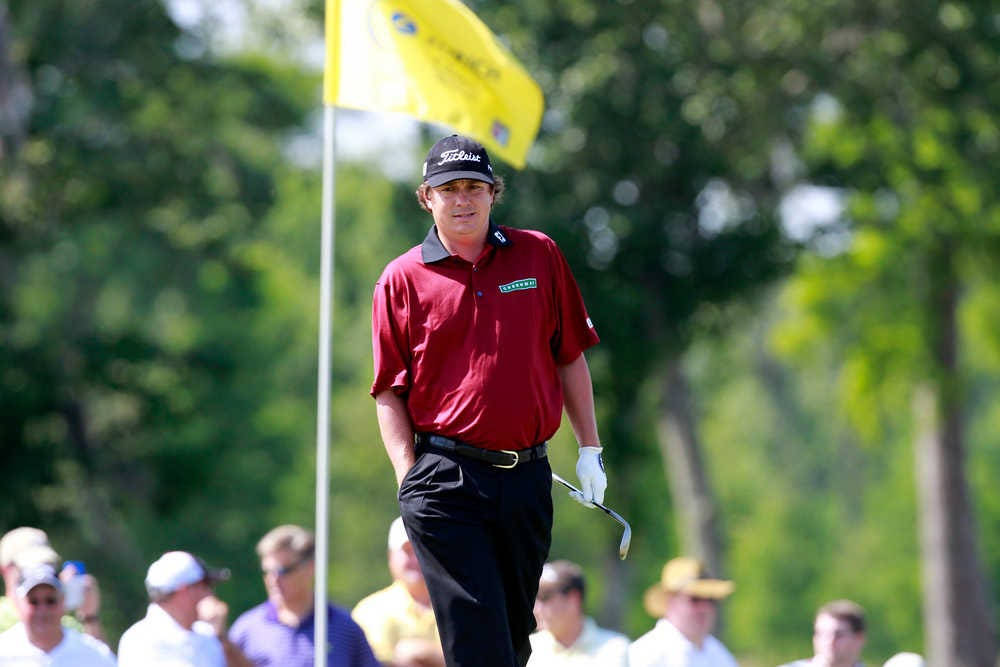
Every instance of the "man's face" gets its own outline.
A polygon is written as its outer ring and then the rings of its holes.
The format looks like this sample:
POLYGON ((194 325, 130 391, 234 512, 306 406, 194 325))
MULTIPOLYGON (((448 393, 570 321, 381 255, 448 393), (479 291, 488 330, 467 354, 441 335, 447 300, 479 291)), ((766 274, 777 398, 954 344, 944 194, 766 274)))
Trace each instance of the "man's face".
POLYGON ((477 242, 485 239, 489 224, 489 216, 493 200, 493 187, 485 182, 472 179, 458 179, 430 189, 425 203, 430 209, 439 234, 445 241, 460 242, 477 242))
POLYGON ((819 664, 825 667, 853 667, 857 662, 864 644, 865 636, 863 632, 855 633, 848 622, 827 614, 821 614, 815 619, 813 640, 814 652, 819 664))
POLYGON ((717 600, 699 597, 681 593, 674 593, 668 599, 665 617, 688 639, 693 643, 699 646, 710 633, 714 627, 717 617, 717 600))
POLYGON ((173 596, 183 597, 185 601, 185 606, 195 611, 200 601, 213 593, 212 587, 207 581, 203 580, 184 586, 176 591, 173 596))
POLYGON ((400 581, 408 586, 420 584, 423 580, 418 560, 410 542, 405 542, 401 547, 388 552, 388 563, 390 572, 394 580, 400 581))
POLYGON ((541 586, 538 592, 533 610, 538 628, 547 630, 556 635, 561 635, 564 628, 578 621, 582 613, 580 595, 577 590, 564 591, 557 586, 541 586))
POLYGON ((52 586, 45 584, 41 584, 31 589, 25 597, 19 599, 19 608, 21 619, 32 634, 49 633, 59 628, 64 611, 64 596, 52 586))
POLYGON ((293 606, 306 605, 313 595, 314 564, 311 556, 301 556, 292 550, 280 549, 261 558, 261 564, 265 586, 270 600, 281 609, 293 606))

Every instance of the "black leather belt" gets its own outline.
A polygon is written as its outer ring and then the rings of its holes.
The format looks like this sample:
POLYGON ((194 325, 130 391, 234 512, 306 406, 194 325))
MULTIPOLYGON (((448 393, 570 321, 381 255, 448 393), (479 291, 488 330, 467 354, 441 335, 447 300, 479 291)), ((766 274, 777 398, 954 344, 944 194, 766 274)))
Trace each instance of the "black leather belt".
POLYGON ((547 443, 543 443, 521 450, 490 450, 466 444, 456 440, 435 434, 419 433, 415 436, 417 446, 453 453, 487 463, 499 468, 513 468, 520 464, 547 457, 547 443))

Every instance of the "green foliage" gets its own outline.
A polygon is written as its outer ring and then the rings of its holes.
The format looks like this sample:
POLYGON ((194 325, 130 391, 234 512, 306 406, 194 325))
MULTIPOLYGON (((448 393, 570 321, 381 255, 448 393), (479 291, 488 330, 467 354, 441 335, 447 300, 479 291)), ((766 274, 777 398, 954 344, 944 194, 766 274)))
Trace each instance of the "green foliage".
MULTIPOLYGON (((990 345, 982 317, 989 311, 992 276, 998 240, 993 222, 998 208, 996 177, 990 166, 998 149, 990 122, 983 119, 997 103, 995 31, 991 9, 984 3, 948 4, 940 6, 880 2, 873 13, 845 8, 851 17, 853 49, 827 90, 837 103, 811 115, 804 137, 803 153, 816 179, 848 188, 848 205, 844 219, 852 237, 849 249, 833 257, 804 258, 789 289, 792 316, 778 334, 786 351, 804 350, 822 340, 836 341, 843 362, 837 381, 837 406, 845 412, 864 446, 883 452, 880 459, 891 473, 891 451, 898 451, 915 437, 910 425, 914 387, 929 381, 962 413, 968 439, 950 450, 952 457, 965 446, 973 459, 989 459, 996 444, 977 426, 992 409, 978 387, 992 384, 983 377, 990 357, 966 350, 966 342, 986 353, 990 345), (958 372, 947 364, 946 332, 938 325, 949 306, 943 296, 964 285, 969 300, 959 301, 958 372), (891 18, 894 29, 885 29, 885 18, 891 18)), ((895 631, 915 624, 917 615, 902 607, 885 605, 891 594, 906 596, 916 608, 917 566, 909 564, 917 551, 914 536, 902 533, 890 540, 884 527, 865 530, 852 544, 856 558, 891 553, 898 555, 885 592, 870 603, 895 631)), ((883 495, 877 511, 904 520, 913 512, 899 502, 900 495, 883 495)), ((889 478, 892 488, 901 490, 913 475, 896 471, 889 478)), ((992 494, 974 474, 973 498, 992 494)), ((960 523, 966 518, 948 507, 949 521, 960 523)), ((874 487, 865 495, 877 499, 883 487, 874 487)))
MULTIPOLYGON (((604 342, 590 353, 610 478, 607 502, 630 520, 635 532, 630 560, 616 561, 617 525, 556 492, 553 556, 579 560, 589 576, 591 613, 635 637, 652 626, 640 597, 679 548, 656 434, 662 362, 683 354, 695 387, 709 477, 719 494, 728 570, 738 590, 725 607, 725 638, 739 655, 767 664, 808 654, 812 612, 829 598, 852 597, 867 606, 872 620, 867 661, 921 646, 920 589, 910 425, 912 387, 927 369, 926 306, 937 248, 950 243, 965 290, 960 315, 970 474, 988 571, 1000 583, 1000 538, 990 529, 1000 511, 989 473, 999 465, 997 391, 999 298, 994 279, 1000 217, 993 164, 1000 146, 994 12, 985 2, 911 6, 892 1, 753 4, 573 0, 469 3, 512 47, 544 87, 548 110, 527 171, 507 174, 510 195, 495 215, 500 223, 543 229, 557 240, 573 267, 604 342), (801 178, 838 187, 848 195, 844 226, 851 243, 837 253, 818 243, 803 255, 780 234, 776 210, 783 189, 801 178), (773 291, 767 286, 793 268, 796 274, 773 291)), ((187 547, 235 572, 219 592, 237 614, 263 598, 253 544, 273 524, 313 524, 320 175, 289 160, 288 139, 308 130, 319 98, 318 76, 263 55, 214 56, 196 34, 181 33, 153 0, 7 0, 9 49, 0 63, 25 75, 33 102, 22 129, 0 128, 0 461, 7 494, 0 525, 44 525, 64 556, 83 558, 102 581, 111 638, 142 613, 144 568, 162 550, 187 547)), ((372 286, 385 262, 421 240, 430 218, 415 205, 411 183, 399 186, 359 166, 338 167, 330 486, 330 593, 346 606, 387 582, 384 533, 397 511, 394 481, 378 435, 370 397, 369 306, 372 286)), ((552 444, 552 468, 573 477, 573 437, 563 428, 552 444)), ((323 3, 306 2, 319 20, 323 3)))
POLYGON ((902 647, 920 647, 921 608, 912 457, 907 413, 895 420, 900 430, 886 435, 878 448, 864 448, 847 425, 837 399, 836 337, 815 341, 810 357, 787 364, 772 354, 770 344, 780 310, 762 306, 761 317, 753 326, 734 330, 720 340, 698 342, 692 350, 690 367, 700 395, 713 397, 701 410, 703 433, 726 520, 730 572, 738 586, 725 608, 727 636, 738 655, 752 657, 758 664, 776 664, 809 654, 812 617, 817 607, 832 599, 846 597, 864 604, 871 620, 866 652, 874 663, 902 647))
MULTIPOLYGON (((273 503, 273 490, 256 482, 289 462, 287 443, 300 437, 302 420, 311 421, 309 362, 296 362, 299 333, 311 324, 297 307, 310 286, 273 241, 261 236, 283 171, 281 135, 302 121, 316 86, 316 77, 254 58, 221 61, 182 59, 173 47, 181 37, 158 2, 9 2, 13 61, 32 80, 33 108, 23 141, 4 163, 0 201, 0 263, 5 275, 0 298, 0 437, 10 501, 2 509, 3 524, 31 523, 47 527, 63 555, 85 559, 102 581, 111 636, 140 614, 143 605, 142 574, 158 552, 184 546, 227 564, 252 560, 246 546, 263 531, 254 519, 273 503)), ((246 602, 260 594, 244 586, 246 602)))

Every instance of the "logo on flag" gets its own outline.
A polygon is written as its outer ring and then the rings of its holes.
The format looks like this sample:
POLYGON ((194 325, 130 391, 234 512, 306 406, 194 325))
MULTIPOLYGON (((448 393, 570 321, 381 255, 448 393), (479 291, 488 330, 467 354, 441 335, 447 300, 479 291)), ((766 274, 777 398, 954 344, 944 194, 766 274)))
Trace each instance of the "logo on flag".
POLYGON ((392 14, 391 21, 392 24, 400 34, 407 35, 413 35, 417 33, 417 25, 407 15, 402 12, 396 12, 392 14))
POLYGON ((491 134, 498 144, 502 146, 507 146, 510 138, 510 131, 508 127, 498 120, 494 120, 491 129, 491 134))

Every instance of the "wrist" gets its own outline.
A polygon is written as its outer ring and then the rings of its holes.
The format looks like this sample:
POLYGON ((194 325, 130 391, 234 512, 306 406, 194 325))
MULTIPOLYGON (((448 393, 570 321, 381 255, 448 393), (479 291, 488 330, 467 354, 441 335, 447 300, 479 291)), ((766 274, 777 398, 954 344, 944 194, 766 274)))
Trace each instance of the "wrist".
POLYGON ((89 615, 77 615, 77 619, 80 623, 85 625, 99 623, 99 618, 98 614, 94 613, 89 615))
POLYGON ((579 444, 578 446, 580 451, 585 450, 593 450, 600 454, 603 450, 603 446, 599 445, 589 445, 579 444))

